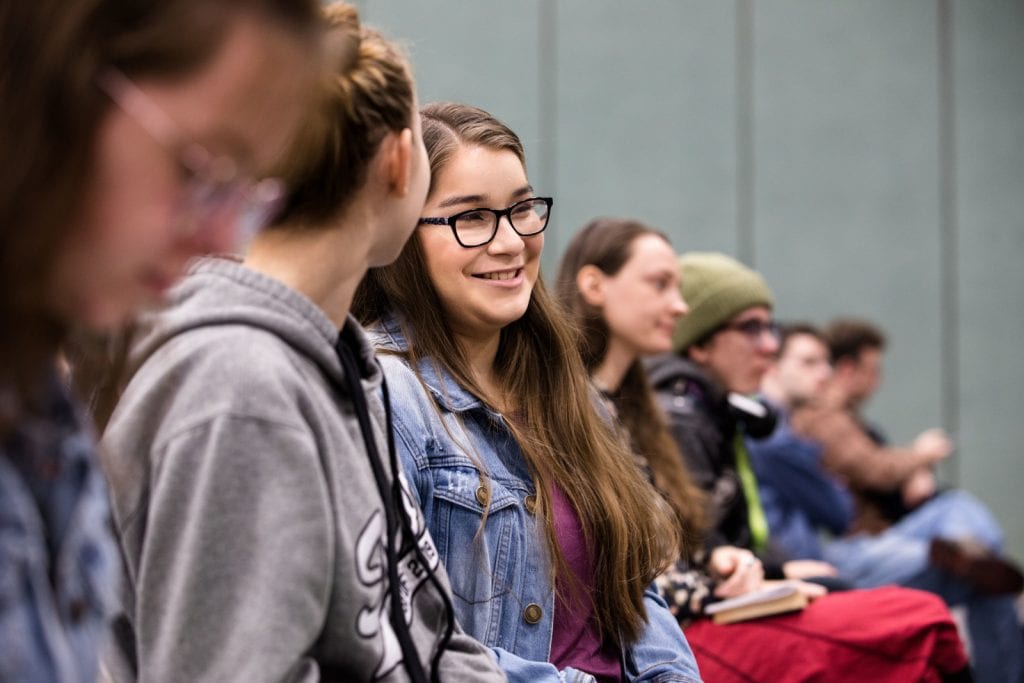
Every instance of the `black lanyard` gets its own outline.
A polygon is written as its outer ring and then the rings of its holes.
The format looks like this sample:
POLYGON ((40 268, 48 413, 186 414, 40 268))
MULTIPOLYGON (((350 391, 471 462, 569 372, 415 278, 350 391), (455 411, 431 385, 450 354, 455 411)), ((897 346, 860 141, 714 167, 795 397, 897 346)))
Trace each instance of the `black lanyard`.
MULTIPOLYGON (((389 584, 388 591, 390 598, 390 622, 402 649, 404 665, 412 681, 426 683, 427 679, 402 611, 398 572, 398 560, 395 543, 399 511, 396 507, 392 489, 389 484, 372 431, 367 401, 362 388, 358 363, 348 342, 352 335, 344 328, 335 346, 344 374, 345 383, 359 424, 360 430, 384 509, 386 522, 385 549, 389 584)), ((393 477, 397 480, 397 470, 393 477)))

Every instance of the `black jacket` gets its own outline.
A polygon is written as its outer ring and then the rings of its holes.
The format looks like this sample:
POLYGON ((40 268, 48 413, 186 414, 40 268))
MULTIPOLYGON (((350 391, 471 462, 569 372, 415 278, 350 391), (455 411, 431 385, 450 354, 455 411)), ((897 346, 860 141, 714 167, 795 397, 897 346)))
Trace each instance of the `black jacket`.
MULTIPOLYGON (((666 354, 649 360, 646 365, 651 383, 667 416, 671 432, 683 454, 693 482, 709 494, 709 522, 712 527, 707 537, 707 550, 722 545, 730 545, 751 549, 753 544, 748 519, 747 503, 736 467, 734 441, 740 422, 727 400, 726 392, 695 364, 675 354, 666 354)), ((764 563, 766 578, 782 578, 782 563, 790 558, 769 544, 769 549, 758 553, 764 563)))

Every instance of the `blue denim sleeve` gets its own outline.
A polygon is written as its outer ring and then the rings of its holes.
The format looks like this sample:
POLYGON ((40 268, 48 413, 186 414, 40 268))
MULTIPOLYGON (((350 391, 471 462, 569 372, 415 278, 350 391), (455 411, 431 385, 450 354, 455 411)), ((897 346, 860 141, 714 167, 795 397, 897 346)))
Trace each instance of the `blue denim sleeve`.
POLYGON ((516 682, 527 683, 592 683, 597 680, 590 674, 571 668, 559 670, 552 664, 548 662, 541 662, 524 659, 502 648, 491 648, 500 667, 506 674, 510 683, 516 682))
POLYGON ((644 599, 648 620, 637 642, 626 651, 626 680, 659 683, 677 682, 682 683, 698 683, 701 679, 695 658, 675 617, 670 613, 666 604, 658 594, 653 584, 645 592, 644 599))

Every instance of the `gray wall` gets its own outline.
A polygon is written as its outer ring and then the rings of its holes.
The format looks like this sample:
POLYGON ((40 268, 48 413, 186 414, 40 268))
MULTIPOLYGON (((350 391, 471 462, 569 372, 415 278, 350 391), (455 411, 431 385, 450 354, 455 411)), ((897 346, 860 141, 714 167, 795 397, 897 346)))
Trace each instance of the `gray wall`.
POLYGON ((557 198, 544 266, 550 278, 567 239, 591 216, 635 216, 668 232, 680 250, 726 250, 763 271, 779 297, 779 318, 823 322, 840 313, 871 317, 890 331, 886 383, 868 413, 902 441, 935 424, 953 431, 960 449, 942 473, 947 482, 970 489, 991 505, 1007 529, 1012 553, 1024 558, 1024 419, 1016 415, 1024 384, 1024 312, 1019 304, 1024 287, 1024 60, 1024 0, 953 0, 649 0, 627 3, 602 0, 363 0, 359 4, 365 21, 406 42, 415 63, 422 101, 453 98, 482 106, 509 123, 524 138, 534 187, 557 198))

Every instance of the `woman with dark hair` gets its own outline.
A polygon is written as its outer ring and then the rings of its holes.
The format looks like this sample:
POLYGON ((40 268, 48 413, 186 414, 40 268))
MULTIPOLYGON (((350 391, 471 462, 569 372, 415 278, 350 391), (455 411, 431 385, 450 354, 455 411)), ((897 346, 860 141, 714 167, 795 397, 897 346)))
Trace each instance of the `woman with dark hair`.
MULTIPOLYGON (((638 221, 599 217, 577 232, 564 253, 556 285, 558 297, 581 329, 580 349, 590 376, 616 418, 644 470, 676 510, 678 524, 693 541, 691 545, 696 550, 706 539, 709 521, 706 494, 693 483, 650 388, 641 358, 670 350, 675 322, 689 311, 679 291, 679 277, 675 254, 666 236, 638 221)), ((762 587, 764 576, 762 564, 749 549, 722 544, 699 550, 659 578, 659 585, 668 592, 670 607, 683 624, 702 616, 704 607, 714 601, 740 595, 762 587)), ((826 592, 821 586, 798 584, 808 597, 817 598, 826 592)))
POLYGON ((764 566, 749 548, 715 543, 708 530, 715 513, 712 494, 697 489, 655 400, 641 358, 670 350, 677 323, 689 310, 680 292, 680 270, 674 251, 663 234, 637 221, 601 217, 577 232, 564 254, 557 283, 558 297, 581 329, 580 348, 591 377, 616 417, 642 466, 676 511, 679 525, 696 540, 696 550, 658 578, 658 585, 683 627, 706 678, 717 681, 797 681, 804 680, 857 681, 958 680, 969 680, 964 652, 945 606, 922 592, 897 589, 826 595, 823 586, 799 581, 788 582, 814 601, 803 612, 720 626, 703 617, 705 608, 725 598, 741 596, 773 584, 764 580, 764 566))
POLYGON ((375 335, 394 401, 394 441, 452 583, 456 615, 469 633, 491 647, 509 677, 516 680, 646 680, 697 681, 698 673, 686 641, 662 602, 649 586, 670 558, 678 555, 678 534, 668 508, 645 482, 621 443, 598 415, 572 333, 539 276, 539 262, 552 199, 536 195, 527 177, 523 147, 515 133, 488 113, 463 104, 437 103, 423 108, 424 136, 433 178, 418 230, 394 265, 371 271, 357 294, 355 310, 375 335))
POLYGON ((96 674, 97 652, 116 585, 116 549, 108 534, 105 490, 95 462, 92 439, 58 369, 58 349, 75 325, 99 331, 116 328, 140 305, 157 302, 195 254, 232 249, 242 232, 254 230, 268 219, 284 188, 267 176, 298 127, 319 72, 319 18, 314 0, 170 0, 153 4, 123 0, 39 1, 0 4, 0 223, 0 535, 0 680, 91 681, 96 674))

